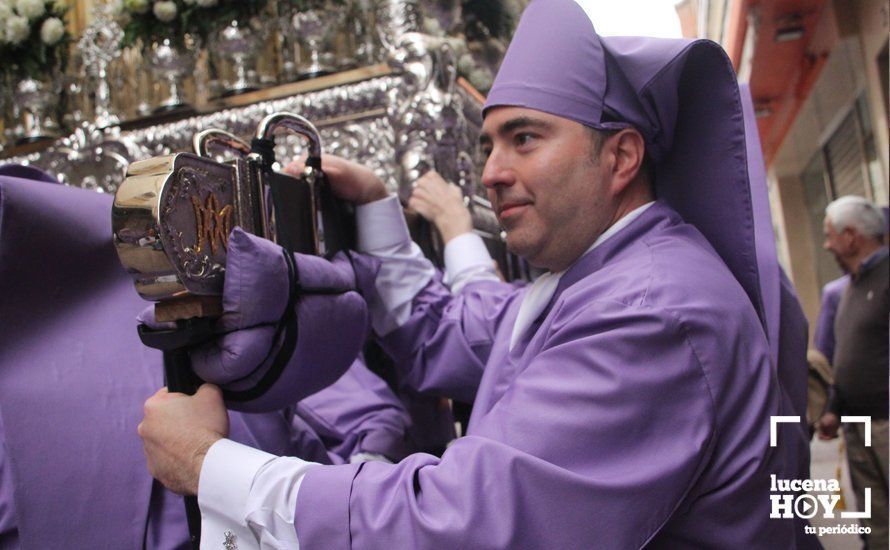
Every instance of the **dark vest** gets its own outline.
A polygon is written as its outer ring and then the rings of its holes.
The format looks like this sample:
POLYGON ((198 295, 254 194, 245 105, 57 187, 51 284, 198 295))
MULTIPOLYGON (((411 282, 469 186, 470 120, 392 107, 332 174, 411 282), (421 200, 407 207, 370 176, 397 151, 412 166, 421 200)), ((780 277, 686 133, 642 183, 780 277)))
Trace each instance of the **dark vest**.
POLYGON ((836 347, 834 356, 835 382, 841 413, 848 415, 864 415, 886 419, 888 415, 888 334, 890 326, 890 261, 887 256, 863 271, 848 287, 841 298, 835 322, 836 347))

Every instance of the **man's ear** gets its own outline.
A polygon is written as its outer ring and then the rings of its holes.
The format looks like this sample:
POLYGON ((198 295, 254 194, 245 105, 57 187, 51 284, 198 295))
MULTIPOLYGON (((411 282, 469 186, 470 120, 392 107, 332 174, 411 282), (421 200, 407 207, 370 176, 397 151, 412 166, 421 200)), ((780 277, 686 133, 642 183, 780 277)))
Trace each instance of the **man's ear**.
POLYGON ((856 254, 862 246, 862 242, 863 238, 861 234, 853 228, 848 226, 842 230, 842 236, 847 247, 851 249, 856 254))
POLYGON ((640 175, 645 153, 645 144, 643 138, 639 132, 631 127, 619 131, 608 139, 611 151, 614 156, 614 164, 612 168, 612 191, 617 194, 622 193, 630 183, 634 181, 640 175))

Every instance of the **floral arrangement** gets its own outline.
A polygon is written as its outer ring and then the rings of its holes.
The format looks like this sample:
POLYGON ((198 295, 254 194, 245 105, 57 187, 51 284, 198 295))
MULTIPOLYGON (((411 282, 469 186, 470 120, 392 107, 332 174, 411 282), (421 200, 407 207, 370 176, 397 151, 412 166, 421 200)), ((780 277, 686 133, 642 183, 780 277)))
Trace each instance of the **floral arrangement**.
POLYGON ((182 46, 188 33, 205 40, 214 32, 232 20, 246 21, 260 13, 268 5, 268 0, 117 0, 116 15, 124 30, 123 47, 130 46, 140 39, 146 47, 153 42, 169 39, 175 44, 182 46))
POLYGON ((69 8, 65 0, 0 0, 0 72, 15 79, 30 78, 40 79, 54 70, 62 69, 66 63, 70 38, 63 20, 69 8))

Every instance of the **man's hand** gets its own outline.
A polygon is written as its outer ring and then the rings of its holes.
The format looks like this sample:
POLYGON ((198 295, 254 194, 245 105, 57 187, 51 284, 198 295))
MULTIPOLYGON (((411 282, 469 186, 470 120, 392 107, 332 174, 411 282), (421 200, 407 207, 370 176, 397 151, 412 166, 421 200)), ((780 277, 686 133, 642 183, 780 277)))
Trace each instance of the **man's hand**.
POLYGON ((417 212, 428 221, 434 224, 442 236, 443 242, 447 244, 452 239, 462 234, 471 232, 473 228, 471 216, 465 204, 462 192, 460 187, 447 183, 437 172, 431 171, 425 174, 415 182, 414 189, 408 203, 408 208, 417 212))
POLYGON ((840 421, 839 417, 835 414, 830 412, 825 412, 817 422, 816 425, 820 440, 829 440, 837 438, 840 421))
MULTIPOLYGON (((389 195, 384 184, 369 168, 333 155, 322 155, 322 168, 330 183, 334 193, 343 199, 359 205, 385 198, 389 195)), ((284 172, 298 178, 305 167, 305 159, 299 159, 285 167, 284 172)))
POLYGON ((203 384, 194 396, 170 392, 164 387, 147 400, 144 406, 144 418, 137 428, 143 442, 149 473, 174 493, 186 495, 197 494, 199 477, 204 458, 211 445, 228 434, 229 424, 220 389, 212 384, 203 384))

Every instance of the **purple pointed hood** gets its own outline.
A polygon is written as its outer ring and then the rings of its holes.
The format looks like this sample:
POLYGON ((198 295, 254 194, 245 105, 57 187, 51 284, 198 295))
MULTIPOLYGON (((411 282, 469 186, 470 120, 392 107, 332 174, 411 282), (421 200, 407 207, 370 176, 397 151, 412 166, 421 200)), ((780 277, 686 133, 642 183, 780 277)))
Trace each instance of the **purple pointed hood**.
POLYGON ((520 106, 554 114, 597 129, 637 128, 646 140, 647 153, 654 163, 656 193, 703 233, 742 285, 766 328, 767 324, 755 239, 755 215, 748 173, 745 124, 738 86, 731 62, 721 47, 712 41, 629 37, 599 37, 583 5, 571 0, 533 0, 524 12, 486 102, 484 113, 496 106, 520 106))
POLYGON ((742 102, 746 133, 748 176, 750 184, 759 280, 764 311, 763 317, 774 364, 778 362, 779 353, 777 344, 780 337, 781 307, 781 269, 778 262, 776 243, 769 202, 767 179, 752 97, 749 86, 745 84, 740 86, 740 95, 742 102))

